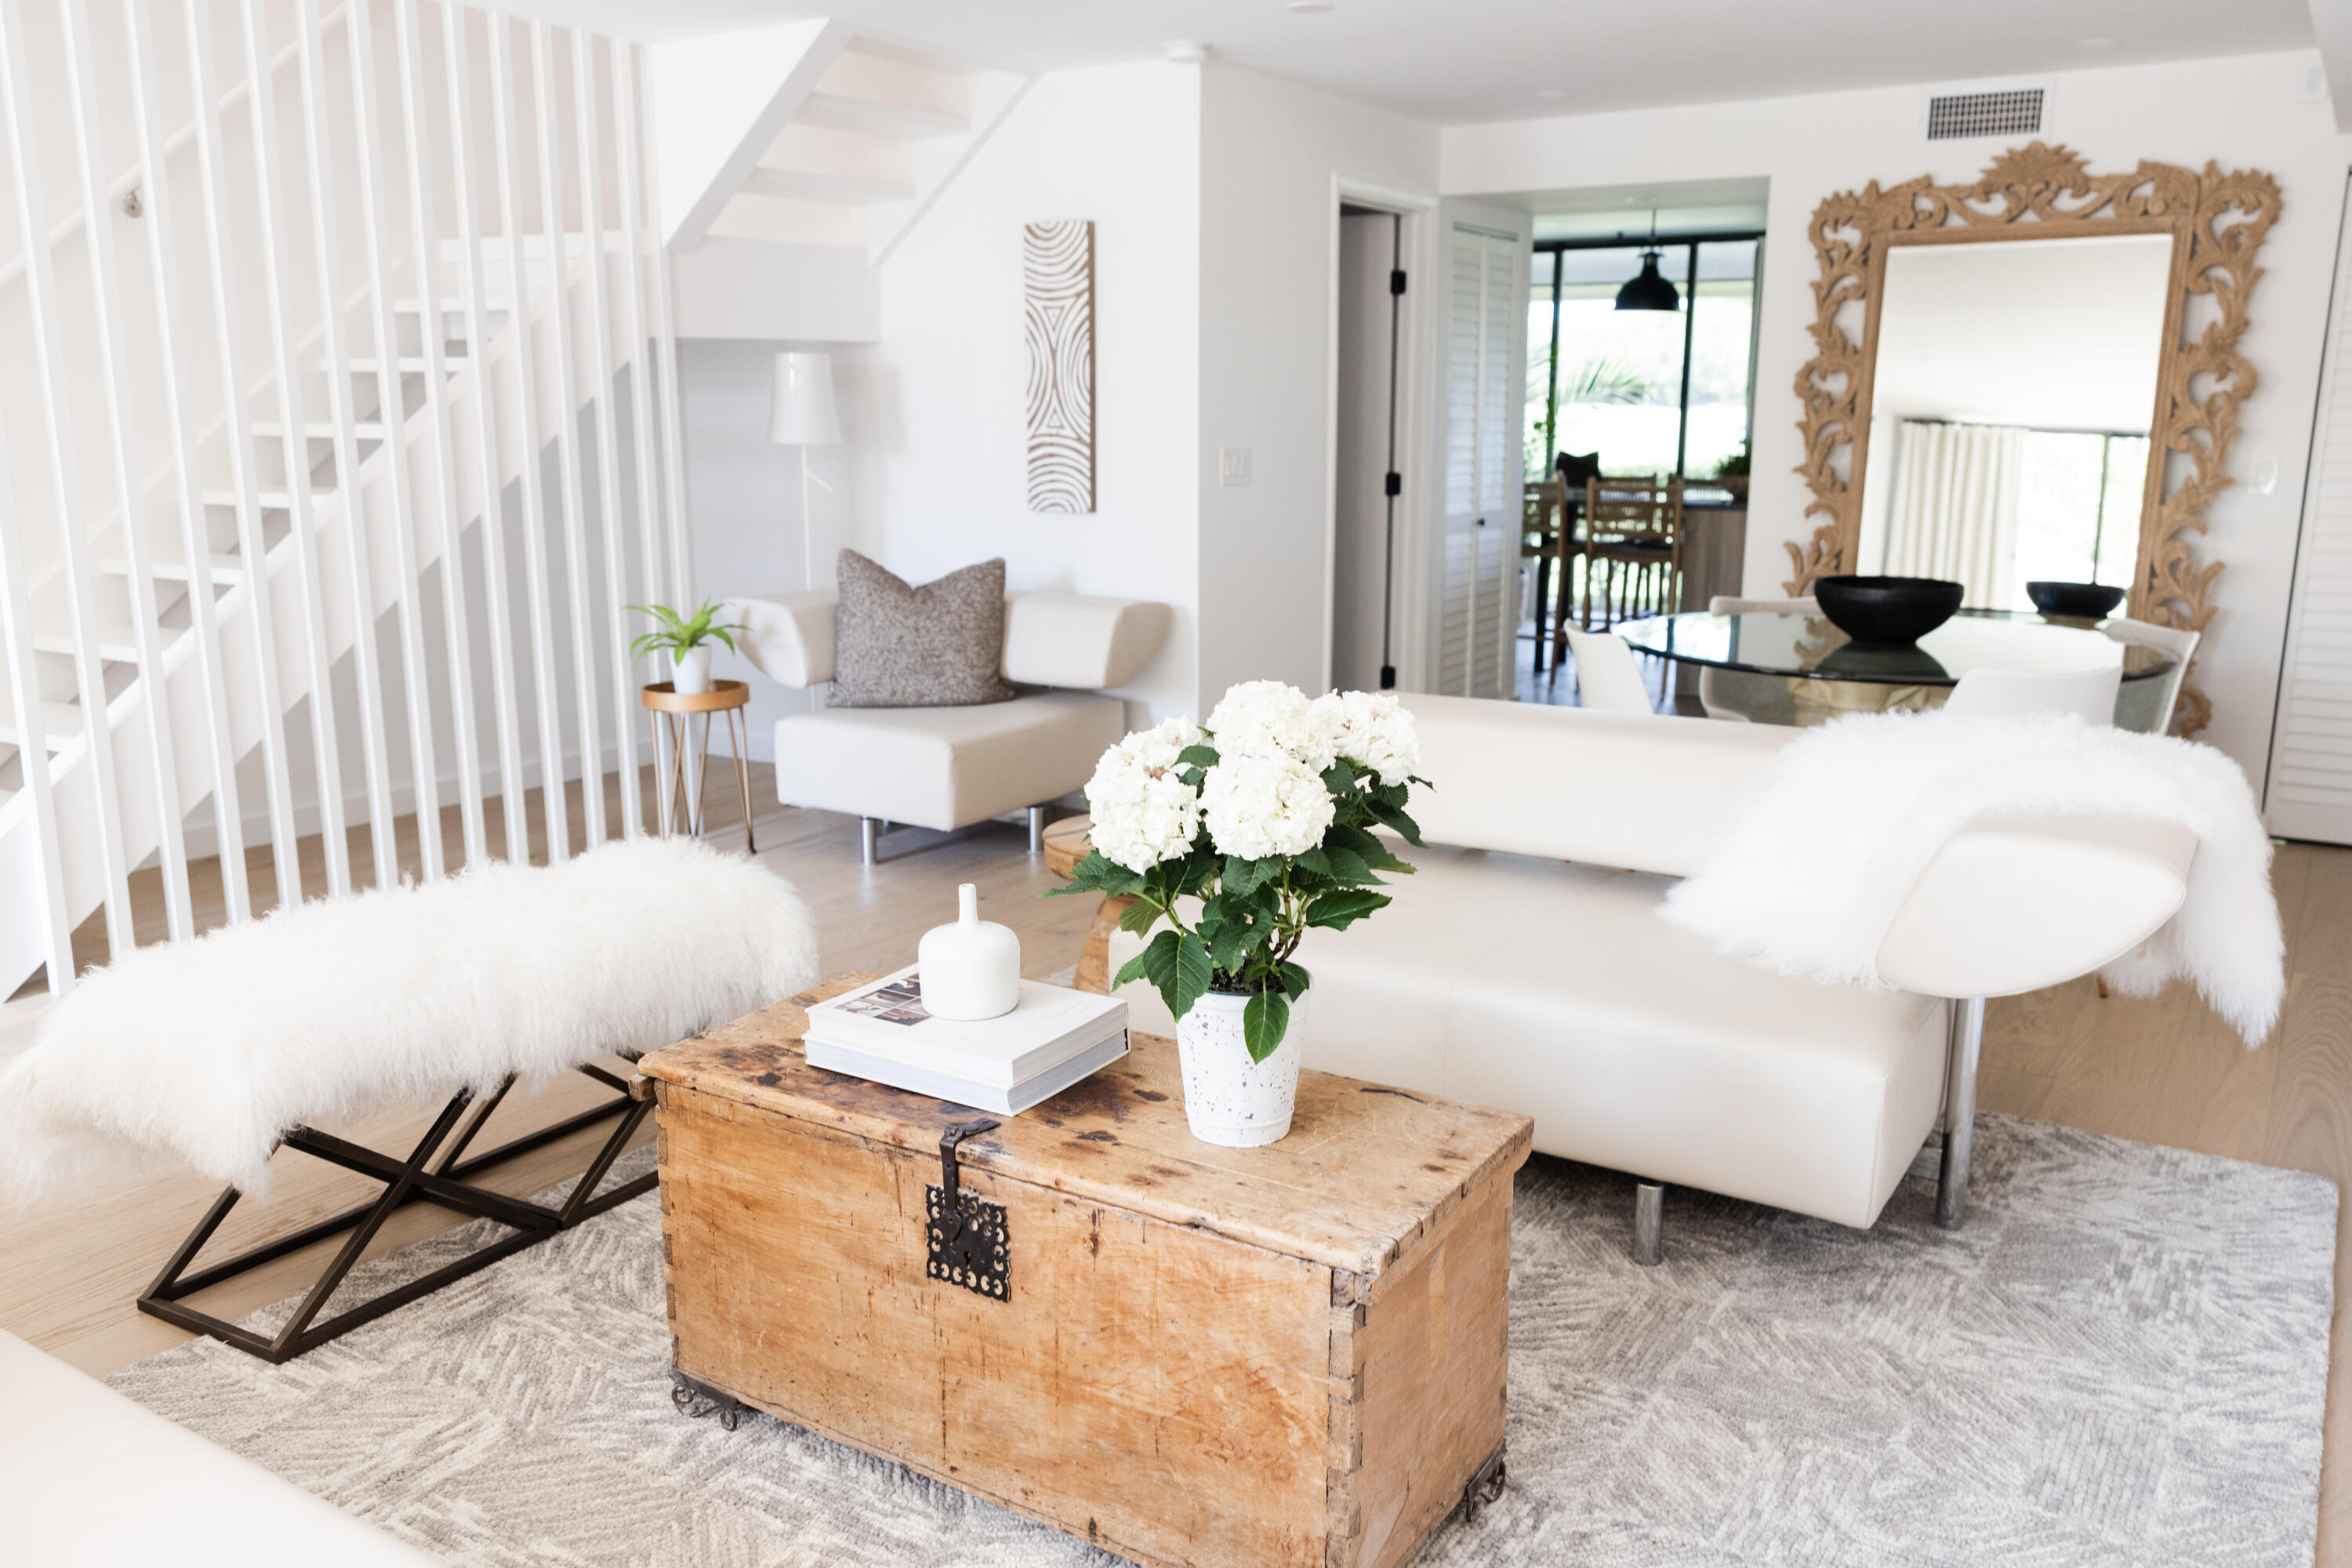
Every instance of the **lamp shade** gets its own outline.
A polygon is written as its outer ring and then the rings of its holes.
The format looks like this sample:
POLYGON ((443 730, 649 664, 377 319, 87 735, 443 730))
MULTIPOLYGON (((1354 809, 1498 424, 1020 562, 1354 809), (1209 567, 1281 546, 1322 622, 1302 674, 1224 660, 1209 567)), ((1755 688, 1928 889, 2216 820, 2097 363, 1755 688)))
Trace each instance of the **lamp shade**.
POLYGON ((773 445, 825 446, 840 444, 842 439, 835 402, 829 353, 783 351, 774 357, 773 385, 769 438, 773 445))
POLYGON ((1663 277, 1659 269, 1660 250, 1645 249, 1642 254, 1642 266, 1639 274, 1622 286, 1617 295, 1614 308, 1618 310, 1676 311, 1680 308, 1680 296, 1673 283, 1663 277))

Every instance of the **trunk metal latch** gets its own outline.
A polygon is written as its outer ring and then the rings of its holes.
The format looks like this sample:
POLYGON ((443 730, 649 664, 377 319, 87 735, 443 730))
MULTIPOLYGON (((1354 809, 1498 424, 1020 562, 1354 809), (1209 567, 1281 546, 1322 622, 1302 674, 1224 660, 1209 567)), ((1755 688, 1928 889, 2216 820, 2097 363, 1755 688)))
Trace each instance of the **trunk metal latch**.
POLYGON ((954 1284, 997 1301, 1007 1299, 1009 1278, 1009 1237, 1004 1207, 960 1190, 957 1147, 967 1137, 998 1129, 995 1120, 980 1120, 950 1125, 940 1138, 941 1183, 926 1186, 929 1277, 954 1284))

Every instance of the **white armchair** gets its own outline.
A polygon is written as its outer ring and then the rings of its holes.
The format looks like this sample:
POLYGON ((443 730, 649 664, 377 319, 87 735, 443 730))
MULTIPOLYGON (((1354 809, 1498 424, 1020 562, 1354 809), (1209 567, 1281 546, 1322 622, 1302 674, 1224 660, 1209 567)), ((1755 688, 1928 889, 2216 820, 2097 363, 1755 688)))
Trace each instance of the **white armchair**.
MULTIPOLYGON (((859 816, 866 864, 881 858, 881 837, 893 824, 950 831, 1026 807, 1032 854, 1042 848, 1043 805, 1084 785, 1102 751, 1120 740, 1128 727, 1125 701, 1104 691, 1137 679, 1157 657, 1173 616, 1165 604, 1047 591, 1008 595, 1003 670, 1007 679, 1027 689, 1013 701, 959 707, 819 709, 778 721, 775 735, 776 791, 782 803, 859 816)), ((746 630, 739 639, 747 657, 761 672, 787 686, 813 687, 831 680, 835 669, 835 595, 823 591, 729 601, 746 630)))

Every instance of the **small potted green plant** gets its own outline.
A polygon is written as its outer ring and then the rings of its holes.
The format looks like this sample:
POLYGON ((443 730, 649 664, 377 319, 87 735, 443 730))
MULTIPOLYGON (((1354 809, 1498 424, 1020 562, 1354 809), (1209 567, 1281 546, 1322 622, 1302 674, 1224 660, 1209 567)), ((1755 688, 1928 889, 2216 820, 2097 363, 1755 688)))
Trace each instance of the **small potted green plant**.
POLYGON ((688 617, 664 605, 634 605, 627 607, 655 619, 656 626, 633 640, 631 650, 635 656, 660 649, 669 653, 673 669, 673 690, 681 695, 698 695, 710 690, 709 668, 712 641, 722 643, 731 651, 738 649, 732 633, 747 629, 742 623, 719 623, 722 606, 716 601, 707 600, 688 617))

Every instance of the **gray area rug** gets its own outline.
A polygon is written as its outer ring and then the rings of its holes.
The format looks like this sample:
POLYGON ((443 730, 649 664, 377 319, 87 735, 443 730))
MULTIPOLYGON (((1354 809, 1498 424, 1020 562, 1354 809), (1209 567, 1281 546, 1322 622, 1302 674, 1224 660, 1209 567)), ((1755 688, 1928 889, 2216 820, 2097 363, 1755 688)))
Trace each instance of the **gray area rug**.
MULTIPOLYGON (((1425 1564, 1904 1564, 1904 1568, 2310 1565, 2314 1553, 2337 1194, 2327 1180, 1989 1115, 1980 1121, 1973 1216, 1957 1236, 1934 1228, 1930 1182, 1912 1179, 1868 1234, 1701 1194, 1669 1194, 1666 1263, 1645 1271, 1627 1261, 1631 1184, 1623 1177, 1538 1156, 1517 1181, 1507 1494, 1472 1523, 1450 1521, 1419 1560, 1425 1564)), ((110 1378, 121 1392, 453 1563, 502 1565, 1103 1565, 1117 1560, 961 1494, 760 1415, 734 1433, 679 1415, 669 1400, 656 1199, 648 1195, 277 1369, 199 1341, 110 1378)), ((444 1240, 383 1260, 375 1279, 430 1266, 444 1240)))

